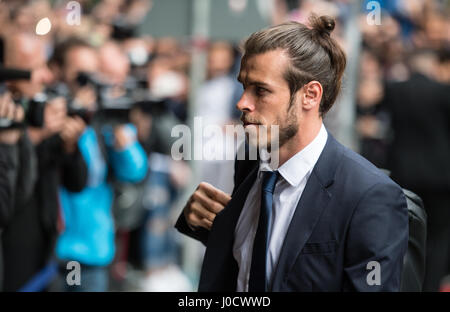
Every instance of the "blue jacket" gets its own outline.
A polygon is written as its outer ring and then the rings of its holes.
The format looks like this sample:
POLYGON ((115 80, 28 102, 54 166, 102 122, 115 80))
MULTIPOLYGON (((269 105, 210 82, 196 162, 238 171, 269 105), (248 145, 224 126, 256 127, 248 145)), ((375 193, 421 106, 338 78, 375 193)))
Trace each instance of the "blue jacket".
MULTIPOLYGON (((56 248, 57 257, 66 260, 75 260, 87 265, 96 265, 101 266, 108 265, 113 260, 115 251, 114 236, 114 223, 111 209, 113 201, 113 188, 107 181, 108 173, 108 168, 99 146, 97 135, 93 128, 88 127, 78 141, 79 148, 88 166, 88 184, 80 193, 73 193, 61 186, 60 191, 60 201, 65 224, 65 228, 58 240, 56 248)), ((109 162, 115 177, 119 180, 125 182, 138 182, 145 177, 147 170, 147 157, 141 145, 136 141, 119 151, 113 150, 111 138, 112 134, 111 129, 103 128, 102 133, 105 137, 109 162)), ((127 130, 136 133, 135 127, 127 124, 127 130)))

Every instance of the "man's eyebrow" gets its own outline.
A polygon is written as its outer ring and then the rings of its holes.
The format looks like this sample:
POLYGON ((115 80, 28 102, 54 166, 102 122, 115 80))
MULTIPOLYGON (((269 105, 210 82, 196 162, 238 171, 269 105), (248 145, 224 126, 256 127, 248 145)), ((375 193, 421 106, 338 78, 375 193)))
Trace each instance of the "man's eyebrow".
MULTIPOLYGON (((250 85, 254 85, 266 87, 270 87, 270 84, 267 83, 262 81, 256 80, 254 80, 247 78, 245 82, 246 84, 250 85)), ((242 80, 240 74, 237 78, 237 79, 241 84, 245 84, 244 83, 242 80)))
POLYGON ((270 87, 270 84, 267 83, 262 81, 254 80, 249 80, 248 84, 249 83, 251 85, 255 85, 267 87, 270 87))

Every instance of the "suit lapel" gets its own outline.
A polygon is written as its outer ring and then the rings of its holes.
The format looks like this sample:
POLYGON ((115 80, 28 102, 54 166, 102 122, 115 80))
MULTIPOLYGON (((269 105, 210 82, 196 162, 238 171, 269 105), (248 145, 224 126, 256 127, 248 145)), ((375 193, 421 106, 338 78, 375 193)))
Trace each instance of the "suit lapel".
POLYGON ((337 165, 340 159, 338 151, 341 147, 329 133, 328 139, 323 151, 316 164, 309 178, 295 211, 287 232, 280 254, 277 266, 274 272, 271 290, 276 291, 280 291, 300 252, 309 238, 323 211, 330 201, 331 197, 327 189, 333 182, 337 165))
POLYGON ((234 260, 232 252, 235 227, 248 194, 255 180, 258 170, 258 166, 256 165, 234 193, 232 198, 226 207, 216 216, 209 236, 200 279, 199 290, 220 290, 221 285, 228 284, 233 285, 234 289, 229 290, 235 291, 236 285, 237 271, 235 276, 231 276, 224 270, 229 269, 230 263, 227 263, 234 260))
POLYGON ((315 174, 311 174, 300 200, 297 206, 287 232, 275 271, 272 289, 276 291, 280 289, 285 276, 289 273, 299 253, 311 234, 324 209, 330 200, 330 196, 320 183, 315 174))
MULTIPOLYGON (((325 147, 307 183, 288 229, 274 274, 274 278, 271 289, 275 291, 280 291, 287 275, 290 271, 298 255, 310 236, 323 211, 331 199, 327 189, 334 182, 334 175, 339 161, 342 147, 329 133, 328 139, 325 147)), ((242 183, 234 193, 232 198, 228 204, 216 217, 208 239, 207 247, 203 263, 199 286, 199 291, 236 291, 238 268, 232 252, 235 227, 248 194, 255 181, 258 170, 257 162, 254 167, 242 183)))

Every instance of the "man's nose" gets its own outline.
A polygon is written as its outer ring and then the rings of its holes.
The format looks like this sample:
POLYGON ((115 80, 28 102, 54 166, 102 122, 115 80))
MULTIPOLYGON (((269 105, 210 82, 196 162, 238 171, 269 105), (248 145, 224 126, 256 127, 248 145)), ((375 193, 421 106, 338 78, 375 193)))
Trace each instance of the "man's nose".
POLYGON ((239 101, 237 102, 236 107, 242 112, 250 112, 254 111, 255 107, 254 102, 250 96, 244 91, 239 101))

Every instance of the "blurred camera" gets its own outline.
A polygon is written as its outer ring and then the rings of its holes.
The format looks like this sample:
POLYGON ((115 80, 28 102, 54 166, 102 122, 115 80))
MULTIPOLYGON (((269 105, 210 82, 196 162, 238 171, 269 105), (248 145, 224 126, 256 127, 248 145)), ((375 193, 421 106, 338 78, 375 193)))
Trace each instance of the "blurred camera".
POLYGON ((122 86, 113 86, 104 82, 98 77, 93 74, 82 72, 80 72, 77 77, 78 84, 83 87, 89 85, 95 89, 97 96, 97 110, 94 114, 107 123, 124 123, 129 122, 128 116, 131 109, 137 101, 143 97, 145 92, 139 86, 137 82, 129 81, 122 86))
POLYGON ((81 118, 86 124, 90 124, 94 112, 91 112, 87 109, 78 104, 71 96, 69 90, 66 85, 60 83, 50 87, 46 89, 46 94, 49 100, 53 99, 57 97, 61 97, 65 98, 67 107, 67 115, 71 117, 77 116, 81 118))
MULTIPOLYGON (((46 98, 44 94, 37 94, 36 96, 30 99, 22 99, 14 100, 15 104, 23 107, 25 115, 23 122, 19 123, 13 121, 5 118, 0 118, 0 131, 5 129, 20 128, 26 126, 38 127, 42 127, 44 123, 44 111, 46 103, 46 98)), ((6 86, 2 84, 0 87, 0 95, 3 95, 7 91, 6 86)))

